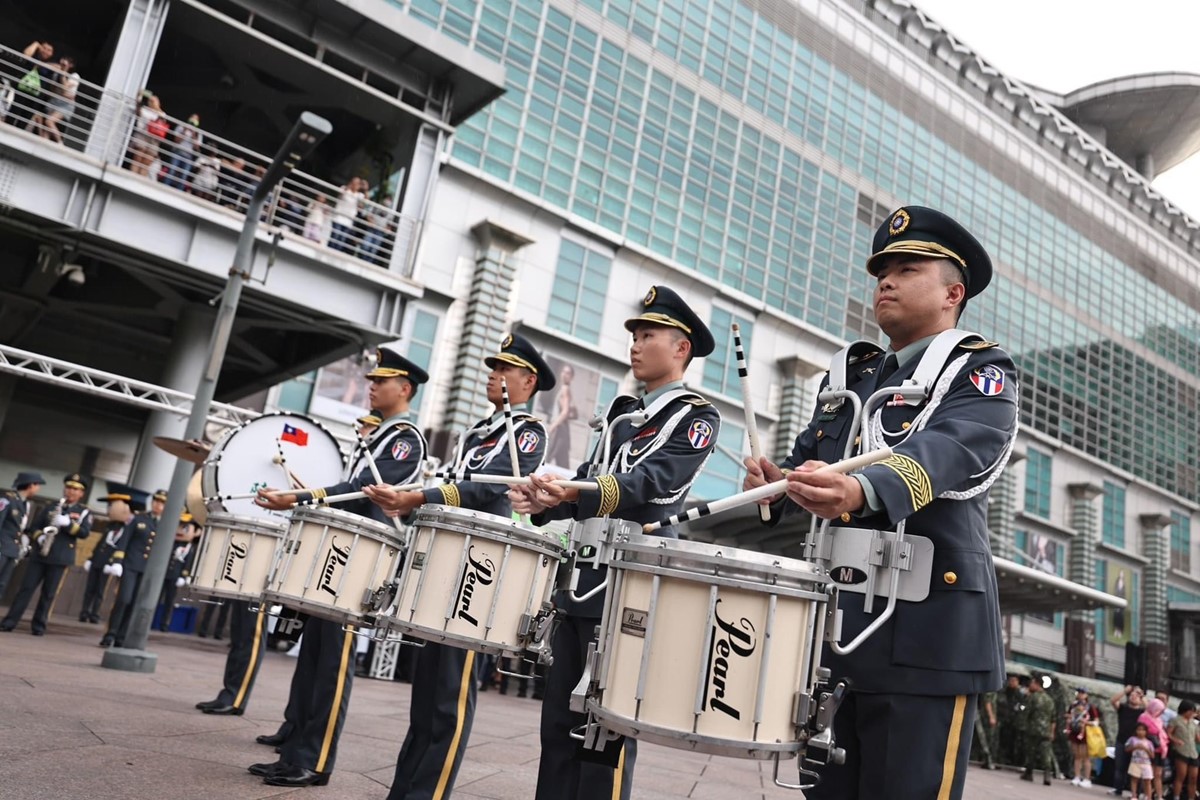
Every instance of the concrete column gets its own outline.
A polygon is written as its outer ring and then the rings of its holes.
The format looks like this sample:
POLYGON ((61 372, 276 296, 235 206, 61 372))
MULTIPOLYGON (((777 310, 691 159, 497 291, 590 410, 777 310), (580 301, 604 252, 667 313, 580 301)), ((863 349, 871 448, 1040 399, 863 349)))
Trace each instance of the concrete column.
POLYGON ((421 228, 427 216, 439 173, 438 164, 445 147, 446 137, 439 129, 423 124, 419 130, 411 161, 407 168, 406 184, 402 203, 399 209, 401 215, 389 269, 406 276, 412 273, 421 239, 420 234, 421 228))
POLYGON ((1135 160, 1135 169, 1146 178, 1147 181, 1153 181, 1156 176, 1156 166, 1152 153, 1144 153, 1137 156, 1135 160))
POLYGON ((484 358, 497 350, 507 328, 506 311, 515 271, 510 257, 519 249, 529 244, 532 240, 485 219, 470 229, 478 244, 458 351, 455 361, 444 422, 451 431, 460 431, 477 421, 486 404, 483 394, 488 372, 483 363, 484 358))
POLYGON ((796 439, 809 423, 816 401, 815 392, 807 388, 813 376, 819 372, 820 368, 798 357, 780 359, 777 363, 781 379, 781 389, 777 423, 774 428, 773 449, 765 452, 766 456, 777 462, 785 458, 791 453, 796 439))
POLYGON ((112 163, 120 163, 135 114, 137 93, 146 86, 169 8, 169 0, 130 0, 104 84, 104 94, 100 100, 92 130, 85 150, 88 154, 112 163))
MULTIPOLYGON (((1095 550, 1098 537, 1098 514, 1094 500, 1103 494, 1102 487, 1089 483, 1075 483, 1068 487, 1071 499, 1071 527, 1076 532, 1070 547, 1068 563, 1069 580, 1091 588, 1095 581, 1095 550)), ((1067 672, 1085 677, 1095 677, 1095 630, 1093 612, 1085 610, 1069 611, 1064 633, 1067 647, 1067 672)))
MULTIPOLYGON (((203 304, 193 304, 184 308, 177 323, 166 365, 159 384, 167 388, 188 392, 194 391, 198 374, 205 368, 208 346, 216 314, 215 309, 203 304)), ((170 412, 152 412, 145 424, 135 457, 130 482, 137 488, 152 492, 169 484, 178 459, 153 445, 154 436, 182 437, 187 419, 170 412)))
POLYGON ((1169 527, 1173 518, 1168 514, 1145 514, 1138 517, 1141 526, 1143 555, 1149 559, 1149 563, 1144 569, 1142 583, 1141 624, 1141 641, 1145 648, 1146 658, 1146 686, 1166 688, 1170 671, 1169 634, 1167 603, 1167 575, 1170 565, 1170 552, 1169 527))

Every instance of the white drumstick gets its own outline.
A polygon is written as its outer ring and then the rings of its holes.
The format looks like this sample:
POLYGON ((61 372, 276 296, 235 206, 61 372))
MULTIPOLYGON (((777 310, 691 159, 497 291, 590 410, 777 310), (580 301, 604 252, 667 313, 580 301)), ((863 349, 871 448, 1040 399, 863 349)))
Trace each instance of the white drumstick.
MULTIPOLYGON (((746 359, 740 335, 740 327, 736 322, 731 325, 734 340, 737 369, 740 380, 747 436, 749 441, 751 455, 756 462, 760 461, 762 454, 758 433, 756 418, 752 403, 751 390, 746 359)), ((771 512, 769 507, 759 505, 759 518, 765 522, 770 520, 771 512)))
MULTIPOLYGON (((359 445, 362 449, 363 455, 376 484, 385 484, 379 472, 373 456, 367 443, 361 433, 356 430, 359 445)), ((403 534, 405 532, 404 525, 398 517, 389 517, 397 531, 403 534)))
MULTIPOLYGON (((257 492, 249 492, 247 493, 241 493, 218 495, 202 498, 205 503, 212 502, 253 499, 259 496, 257 492)), ((275 496, 291 493, 291 490, 276 490, 267 492, 266 495, 275 496)))
MULTIPOLYGON (((516 438, 515 427, 506 378, 501 377, 502 404, 507 432, 508 446, 513 477, 520 477, 520 470, 519 455, 516 438)), ((522 514, 519 519, 526 524, 529 520, 528 515, 522 514)))
POLYGON ((285 474, 285 478, 292 489, 307 489, 305 483, 298 478, 287 466, 287 461, 283 451, 281 439, 276 439, 278 455, 272 459, 273 463, 279 464, 282 468, 285 474))
MULTIPOLYGON (((643 533, 650 533, 664 526, 680 524, 744 505, 784 492, 789 481, 785 478, 735 495, 708 503, 659 521, 643 525, 643 533)), ((825 466, 815 471, 821 473, 848 473, 890 457, 892 453, 891 448, 884 447, 825 466)))
MULTIPOLYGON (((475 473, 468 471, 454 471, 433 472, 429 477, 440 479, 451 482, 473 482, 514 486, 528 486, 533 484, 529 477, 512 476, 486 473, 475 473)), ((595 482, 560 479, 556 479, 551 482, 558 486, 577 489, 583 491, 598 491, 599 487, 595 482)))
MULTIPOLYGON (((316 498, 316 497, 300 501, 295 505, 302 506, 325 505, 365 498, 368 496, 362 491, 358 491, 316 498)), ((423 488, 424 484, 419 482, 404 484, 389 486, 393 491, 413 491, 423 488)))

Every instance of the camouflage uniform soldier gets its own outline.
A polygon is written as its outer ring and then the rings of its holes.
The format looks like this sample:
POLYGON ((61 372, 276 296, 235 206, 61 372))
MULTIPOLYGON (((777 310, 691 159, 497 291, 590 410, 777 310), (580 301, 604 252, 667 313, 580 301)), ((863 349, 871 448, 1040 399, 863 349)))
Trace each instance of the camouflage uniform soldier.
POLYGON ((997 743, 996 739, 997 727, 996 707, 997 699, 997 692, 985 692, 980 695, 974 729, 975 737, 985 769, 996 770, 997 743))
POLYGON ((994 755, 999 762, 1005 764, 1018 764, 1023 752, 1019 746, 1018 735, 1024 703, 1024 695, 1017 676, 1009 674, 1006 685, 999 697, 996 710, 998 720, 997 729, 998 749, 994 751, 994 755))
POLYGON ((1028 695, 1026 699, 1025 750, 1025 772, 1020 776, 1022 780, 1033 781, 1033 772, 1039 768, 1043 771, 1043 785, 1051 785, 1051 776, 1054 769, 1053 763, 1052 742, 1058 724, 1053 700, 1044 690, 1043 677, 1035 672, 1029 683, 1028 695))

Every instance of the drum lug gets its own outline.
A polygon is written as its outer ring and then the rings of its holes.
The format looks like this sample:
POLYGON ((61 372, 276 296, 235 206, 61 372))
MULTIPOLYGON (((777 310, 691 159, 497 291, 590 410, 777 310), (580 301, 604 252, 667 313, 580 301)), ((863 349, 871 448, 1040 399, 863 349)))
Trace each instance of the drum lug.
POLYGON ((526 651, 532 655, 536 655, 536 662, 549 667, 553 664, 553 656, 551 651, 552 631, 556 621, 557 611, 550 607, 544 607, 535 615, 522 615, 518 631, 519 637, 526 642, 526 651))
POLYGON ((598 659, 596 648, 596 642, 592 641, 589 645, 583 673, 578 683, 572 692, 569 705, 570 710, 577 713, 586 713, 586 703, 589 697, 593 696, 596 688, 593 678, 598 659))
POLYGON ((820 692, 817 708, 809 726, 810 735, 806 740, 803 757, 804 762, 821 765, 845 763, 845 750, 836 746, 833 734, 833 724, 835 715, 849 688, 849 682, 844 679, 838 681, 830 692, 820 692))
POLYGON ((838 605, 838 592, 835 586, 831 590, 826 609, 825 641, 832 642, 840 642, 842 635, 842 613, 838 605))

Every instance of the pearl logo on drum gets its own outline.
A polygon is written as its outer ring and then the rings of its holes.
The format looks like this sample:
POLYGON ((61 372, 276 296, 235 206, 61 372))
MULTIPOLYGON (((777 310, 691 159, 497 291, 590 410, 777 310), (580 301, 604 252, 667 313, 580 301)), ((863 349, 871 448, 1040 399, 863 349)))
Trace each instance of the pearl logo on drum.
POLYGON ((715 626, 712 631, 712 643, 710 647, 706 692, 709 709, 719 711, 736 720, 740 720, 740 710, 726 702, 726 693, 729 683, 732 659, 747 659, 754 654, 756 647, 756 633, 753 623, 744 616, 735 624, 722 619, 719 612, 721 600, 717 598, 714 610, 715 626))
POLYGON ((475 627, 479 626, 477 619, 469 613, 476 585, 483 586, 490 586, 493 582, 496 568, 494 562, 485 554, 481 560, 475 557, 475 548, 472 544, 468 551, 467 563, 464 568, 459 591, 457 617, 466 621, 475 627))
POLYGON ((330 547, 326 554, 321 573, 321 580, 318 588, 336 597, 338 592, 333 585, 336 574, 340 572, 339 567, 344 567, 348 562, 350 548, 339 548, 337 542, 337 537, 331 537, 330 547))
POLYGON ((236 584, 240 581, 242 571, 239 562, 244 561, 249 550, 245 544, 235 541, 231 541, 226 556, 221 580, 236 584))

